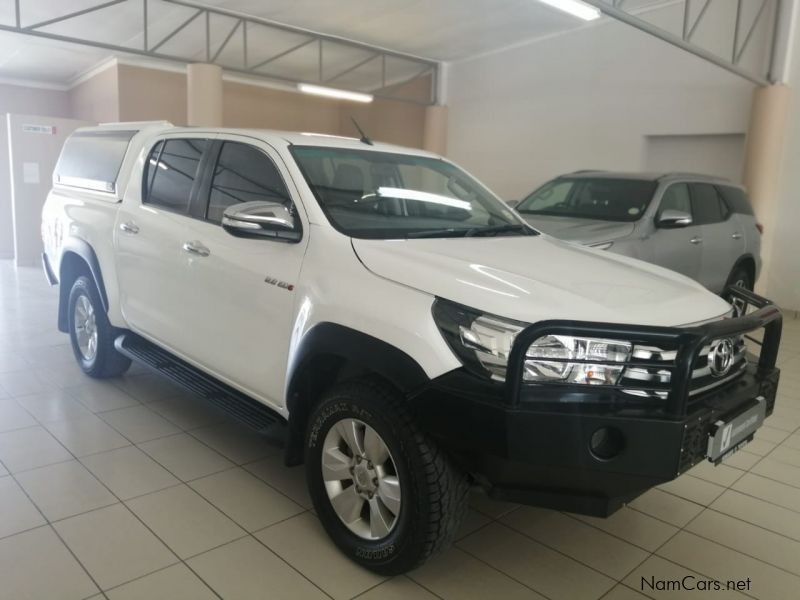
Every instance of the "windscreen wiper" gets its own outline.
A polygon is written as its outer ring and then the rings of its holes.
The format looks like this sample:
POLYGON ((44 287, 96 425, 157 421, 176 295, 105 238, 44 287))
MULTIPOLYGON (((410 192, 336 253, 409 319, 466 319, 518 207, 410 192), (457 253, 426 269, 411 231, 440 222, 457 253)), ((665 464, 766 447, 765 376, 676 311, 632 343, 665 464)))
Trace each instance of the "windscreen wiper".
POLYGON ((495 235, 499 233, 512 232, 517 232, 517 231, 526 235, 532 235, 536 232, 526 225, 522 224, 505 224, 503 225, 479 227, 472 228, 466 231, 465 237, 481 236, 486 235, 495 235))
POLYGON ((408 239, 419 238, 451 237, 458 237, 467 235, 472 230, 465 228, 444 228, 438 229, 422 230, 413 232, 409 232, 406 236, 408 239))

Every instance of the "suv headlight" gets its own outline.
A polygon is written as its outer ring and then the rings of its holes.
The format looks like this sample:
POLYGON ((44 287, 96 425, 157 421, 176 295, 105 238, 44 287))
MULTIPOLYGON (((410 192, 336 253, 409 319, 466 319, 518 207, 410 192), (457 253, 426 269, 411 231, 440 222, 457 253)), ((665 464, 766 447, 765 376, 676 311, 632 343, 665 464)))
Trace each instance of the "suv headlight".
MULTIPOLYGON (((554 382, 596 385, 611 385, 616 384, 631 354, 632 344, 624 341, 556 335, 549 335, 538 338, 530 345, 526 352, 523 376, 523 383, 549 383, 554 382)), ((485 313, 445 300, 437 299, 433 306, 433 316, 447 343, 467 368, 498 381, 505 381, 508 359, 517 335, 530 324, 485 313)))
POLYGON ((527 348, 523 373, 523 382, 530 383, 560 382, 593 385, 612 385, 616 384, 632 351, 632 343, 615 340, 555 335, 547 335, 537 339, 527 348))
POLYGON ((468 368, 484 375, 488 374, 494 380, 505 381, 508 358, 516 337, 528 324, 491 315, 445 300, 437 299, 433 306, 433 316, 435 321, 451 349, 468 368))

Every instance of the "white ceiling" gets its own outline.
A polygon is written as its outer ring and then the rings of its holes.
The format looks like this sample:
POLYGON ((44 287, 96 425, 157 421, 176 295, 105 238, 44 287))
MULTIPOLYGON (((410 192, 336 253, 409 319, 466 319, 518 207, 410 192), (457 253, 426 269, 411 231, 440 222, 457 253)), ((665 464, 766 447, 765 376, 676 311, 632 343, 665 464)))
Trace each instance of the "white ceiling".
MULTIPOLYGON (((584 22, 535 0, 217 0, 204 5, 436 61, 458 61, 584 26, 584 22)), ((0 32, 0 77, 65 84, 98 63, 121 53, 87 46, 52 41, 14 33, 0 32)), ((126 0, 116 5, 37 29, 44 33, 92 40, 96 42, 139 49, 144 46, 142 0, 126 0)), ((370 60, 370 50, 326 41, 323 45, 323 81, 345 88, 373 91, 380 86, 382 65, 379 59, 370 60)), ((312 82, 318 80, 318 45, 310 44, 260 67, 256 74, 312 82)), ((302 34, 252 26, 248 30, 248 62, 250 66, 284 52, 310 38, 302 34)), ((150 49, 193 15, 196 9, 163 0, 148 0, 150 49)), ((108 0, 18 0, 22 8, 22 27, 28 26, 102 4, 108 0)), ((160 53, 189 61, 205 61, 205 19, 198 18, 158 49, 160 53)), ((233 69, 243 67, 243 33, 239 26, 216 61, 233 69)), ((420 73, 420 64, 392 57, 386 63, 386 82, 400 82, 420 73)), ((235 17, 214 15, 211 19, 211 54, 215 54, 238 21, 235 17)), ((0 0, 0 24, 13 25, 15 0, 0 0)), ((626 0, 626 10, 661 5, 672 0, 626 0)), ((703 27, 719 28, 734 17, 717 14, 707 17, 703 27)), ((675 23, 668 28, 679 29, 682 23, 675 23)), ((693 12, 699 11, 699 2, 693 4, 693 12)), ((746 2, 745 7, 753 8, 756 2, 746 2)))
MULTIPOLYGON (((454 61, 579 26, 583 22, 533 0, 219 0, 204 5, 252 16, 438 61, 454 61)), ((95 64, 115 54, 111 51, 2 32, 0 36, 0 77, 32 79, 55 83, 66 83, 95 64)), ((39 29, 47 33, 93 39, 98 42, 142 48, 142 0, 128 0, 120 4, 39 29)), ((101 4, 105 0, 20 0, 22 8, 22 25, 27 26, 101 4)), ((261 69, 262 73, 315 81, 318 48, 312 44, 273 62, 261 69)), ((157 0, 149 0, 150 45, 155 44, 194 13, 193 9, 157 0)), ((248 52, 250 65, 293 47, 305 39, 301 35, 264 30, 263 35, 251 29, 248 33, 248 52)), ((205 58, 204 37, 206 23, 199 18, 160 48, 160 52, 200 60, 205 58)), ((327 44, 324 53, 324 77, 330 77, 369 57, 369 53, 360 49, 327 44)), ((374 60, 330 83, 355 89, 375 87, 375 78, 380 76, 380 60, 374 60)), ((392 58, 387 64, 387 80, 398 81, 420 72, 419 65, 392 58)), ((218 60, 234 67, 243 59, 241 28, 231 39, 218 60)), ((213 54, 237 20, 226 17, 215 17, 211 29, 218 33, 211 42, 213 54)), ((14 25, 14 0, 0 0, 0 24, 14 25)))

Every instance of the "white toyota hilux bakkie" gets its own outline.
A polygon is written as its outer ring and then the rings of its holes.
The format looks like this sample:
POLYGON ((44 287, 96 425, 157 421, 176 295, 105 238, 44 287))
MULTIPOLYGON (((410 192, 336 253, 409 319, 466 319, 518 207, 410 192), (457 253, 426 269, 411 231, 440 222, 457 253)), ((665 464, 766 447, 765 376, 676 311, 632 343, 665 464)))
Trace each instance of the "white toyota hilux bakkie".
POLYGON ((360 139, 255 130, 180 128, 163 122, 113 124, 77 130, 64 146, 43 213, 44 269, 51 284, 60 284, 58 328, 69 334, 76 359, 88 377, 120 376, 134 359, 155 369, 259 431, 283 431, 288 465, 304 464, 316 513, 333 541, 349 558, 383 575, 406 572, 451 541, 465 512, 470 486, 481 486, 494 498, 605 517, 653 486, 671 480, 706 458, 717 464, 746 443, 774 408, 779 372, 775 366, 781 330, 781 312, 768 301, 744 289, 729 288, 723 300, 688 278, 644 262, 560 241, 538 232, 469 174, 440 156, 360 139))

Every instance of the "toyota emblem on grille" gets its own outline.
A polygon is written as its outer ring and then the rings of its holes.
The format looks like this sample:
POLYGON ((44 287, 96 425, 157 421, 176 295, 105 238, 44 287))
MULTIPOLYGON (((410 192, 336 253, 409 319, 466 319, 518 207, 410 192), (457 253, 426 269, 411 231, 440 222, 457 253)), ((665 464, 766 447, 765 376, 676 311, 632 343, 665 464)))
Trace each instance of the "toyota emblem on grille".
POLYGON ((724 339, 714 340, 711 344, 708 356, 708 365, 712 375, 716 377, 721 377, 725 375, 730 371, 734 358, 734 349, 733 342, 729 337, 724 339))

